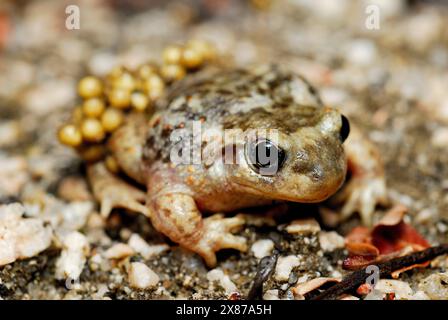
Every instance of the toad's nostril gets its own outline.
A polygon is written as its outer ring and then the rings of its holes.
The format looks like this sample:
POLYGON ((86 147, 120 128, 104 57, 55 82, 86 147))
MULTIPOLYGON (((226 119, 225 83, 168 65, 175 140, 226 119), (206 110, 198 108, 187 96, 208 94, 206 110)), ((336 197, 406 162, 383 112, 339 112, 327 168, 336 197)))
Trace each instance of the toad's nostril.
POLYGON ((343 115, 341 115, 341 119, 342 123, 340 131, 340 138, 343 143, 347 138, 349 136, 350 130, 350 125, 348 119, 343 115))

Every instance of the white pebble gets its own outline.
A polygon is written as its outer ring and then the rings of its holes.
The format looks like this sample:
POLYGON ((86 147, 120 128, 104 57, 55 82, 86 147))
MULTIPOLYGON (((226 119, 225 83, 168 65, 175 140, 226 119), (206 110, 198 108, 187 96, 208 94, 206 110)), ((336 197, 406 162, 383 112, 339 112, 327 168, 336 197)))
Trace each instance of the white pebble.
POLYGON ((227 295, 232 294, 230 293, 238 292, 238 290, 236 286, 231 280, 228 275, 225 275, 223 271, 219 268, 217 268, 212 270, 207 273, 207 279, 211 282, 218 282, 218 283, 225 291, 227 295))
POLYGON ((408 283, 403 281, 397 280, 384 279, 380 279, 376 285, 374 289, 384 293, 393 293, 395 294, 395 298, 396 300, 407 299, 407 300, 412 299, 413 295, 413 291, 408 283))
POLYGON ((267 290, 263 296, 263 300, 279 300, 279 290, 267 290))
POLYGON ((311 218, 309 219, 300 219, 292 221, 286 228, 286 231, 291 234, 305 234, 316 233, 320 231, 320 227, 318 223, 315 219, 311 218))
POLYGON ((321 231, 318 236, 319 242, 321 247, 323 251, 329 252, 333 251, 337 249, 344 248, 345 244, 345 241, 343 237, 336 232, 334 231, 327 232, 323 231, 321 231))
POLYGON ((86 262, 86 259, 90 251, 90 247, 86 237, 82 234, 76 231, 74 231, 65 236, 62 241, 63 249, 59 258, 56 263, 56 279, 78 279, 81 273, 86 262))
POLYGON ((11 120, 9 121, 1 122, 0 125, 0 147, 4 147, 13 145, 13 144, 17 143, 18 139, 19 139, 21 131, 19 122, 15 120, 11 120))
POLYGON ((364 6, 370 5, 374 5, 379 7, 380 13, 385 17, 391 17, 396 16, 403 12, 406 8, 406 1, 404 0, 364 0, 364 6))
POLYGON ((108 52, 100 52, 95 54, 94 54, 90 60, 89 65, 88 63, 89 70, 91 73, 99 76, 105 76, 113 67, 117 65, 117 61, 116 56, 108 52))
POLYGON ((156 256, 165 251, 169 249, 169 246, 166 244, 153 245, 149 245, 146 241, 137 234, 133 233, 135 234, 132 234, 128 241, 128 245, 136 252, 146 259, 148 259, 154 256, 156 256))
POLYGON ((107 250, 104 254, 105 257, 109 259, 123 259, 134 254, 134 250, 128 245, 123 243, 118 243, 116 244, 115 244, 107 250))
POLYGON ((10 196, 18 194, 24 186, 28 179, 28 166, 26 160, 22 157, 5 157, 0 154, 0 196, 10 196))
POLYGON ((448 300, 448 272, 443 273, 436 273, 429 276, 422 280, 419 284, 419 288, 427 295, 432 299, 441 300, 448 300))
POLYGON ((365 39, 360 39, 352 42, 349 45, 346 49, 346 59, 348 63, 350 63, 362 66, 366 66, 370 65, 374 62, 377 57, 377 49, 375 44, 373 41, 365 39))
POLYGON ((85 226, 87 222, 89 216, 92 212, 93 208, 93 203, 89 201, 74 201, 63 207, 61 211, 62 219, 61 225, 58 226, 59 229, 63 229, 73 231, 79 230, 85 226))
POLYGON ((57 109, 60 109, 65 107, 75 100, 75 92, 73 89, 75 85, 72 80, 62 79, 57 80, 53 80, 41 83, 41 84, 33 86, 30 90, 24 93, 23 98, 24 106, 30 113, 43 116, 50 114, 57 109))
POLYGON ((0 206, 0 266, 11 263, 18 259, 22 259, 32 257, 49 247, 51 243, 53 234, 50 226, 44 226, 43 220, 36 218, 24 218, 23 214, 25 210, 23 206, 17 202, 13 204, 5 205, 0 206))
POLYGON ((145 264, 140 262, 133 262, 130 266, 128 272, 128 276, 129 284, 133 287, 139 289, 146 289, 151 288, 156 286, 160 280, 159 276, 151 269, 145 264))
POLYGON ((419 223, 427 223, 433 219, 437 216, 437 212, 436 208, 425 208, 419 212, 415 218, 415 221, 419 223))
POLYGON ((293 255, 288 255, 290 256, 283 257, 279 257, 276 267, 275 274, 275 279, 278 281, 287 281, 293 268, 299 266, 300 264, 300 260, 297 256, 293 255))
POLYGON ((431 139, 431 142, 434 147, 445 148, 447 148, 448 146, 448 128, 441 128, 434 131, 434 132, 431 139))
POLYGON ((274 247, 274 243, 272 240, 268 239, 264 239, 256 241, 253 245, 252 244, 251 250, 255 257, 259 259, 270 255, 274 247))

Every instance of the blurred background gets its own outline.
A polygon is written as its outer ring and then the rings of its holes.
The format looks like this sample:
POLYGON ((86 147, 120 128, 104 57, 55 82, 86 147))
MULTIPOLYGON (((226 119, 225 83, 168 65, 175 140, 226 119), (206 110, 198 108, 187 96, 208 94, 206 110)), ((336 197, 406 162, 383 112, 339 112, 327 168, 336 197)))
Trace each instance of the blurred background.
POLYGON ((361 1, 303 0, 196 0, 179 1, 101 0, 61 0, 15 1, 1 0, 0 9, 0 198, 17 197, 31 178, 43 188, 47 188, 59 179, 58 170, 71 167, 77 158, 72 151, 59 145, 55 136, 56 130, 79 101, 76 95, 76 83, 85 74, 102 76, 117 64, 133 68, 146 61, 160 61, 161 51, 166 45, 185 42, 189 39, 204 39, 213 43, 221 56, 239 66, 276 61, 286 64, 309 79, 320 91, 325 103, 339 108, 366 129, 370 137, 382 149, 389 173, 390 183, 397 188, 398 196, 419 198, 420 207, 429 206, 439 209, 448 208, 448 176, 446 148, 448 144, 448 17, 446 1, 365 0, 361 1), (65 23, 70 14, 65 11, 70 4, 79 7, 79 29, 68 30, 65 23))

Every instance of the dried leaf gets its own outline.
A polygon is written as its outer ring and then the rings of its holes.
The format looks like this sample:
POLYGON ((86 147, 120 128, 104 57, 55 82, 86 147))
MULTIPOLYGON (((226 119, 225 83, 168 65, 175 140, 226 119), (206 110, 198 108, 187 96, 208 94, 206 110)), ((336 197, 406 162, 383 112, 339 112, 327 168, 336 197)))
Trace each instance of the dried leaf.
MULTIPOLYGON (((344 269, 354 270, 359 269, 375 262, 386 261, 392 258, 423 250, 431 246, 414 228, 402 221, 407 209, 404 205, 397 205, 388 211, 382 219, 377 223, 371 231, 365 227, 355 227, 346 237, 346 247, 349 252, 349 257, 344 260, 343 265, 344 269)), ((405 270, 397 270, 393 275, 397 276, 402 272, 409 270, 415 267, 421 267, 427 264, 408 266, 405 270)))

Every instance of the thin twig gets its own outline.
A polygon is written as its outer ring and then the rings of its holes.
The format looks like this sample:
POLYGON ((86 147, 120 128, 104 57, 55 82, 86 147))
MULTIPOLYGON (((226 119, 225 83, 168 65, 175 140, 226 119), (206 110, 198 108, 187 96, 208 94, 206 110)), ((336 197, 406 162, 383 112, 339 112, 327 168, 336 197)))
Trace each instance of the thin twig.
MULTIPOLYGON (((440 255, 448 253, 448 244, 444 244, 439 246, 433 247, 401 257, 395 258, 388 261, 377 264, 380 271, 380 277, 384 277, 388 276, 393 272, 400 269, 411 266, 415 264, 420 264, 431 260, 440 255)), ((325 300, 337 299, 341 294, 355 290, 366 281, 366 279, 372 274, 366 271, 367 267, 352 273, 346 277, 340 282, 332 286, 320 294, 309 293, 304 296, 308 300, 320 300, 327 299, 325 300)))
POLYGON ((248 295, 246 299, 249 300, 257 300, 262 298, 263 290, 263 285, 266 280, 270 277, 275 269, 278 258, 278 251, 274 249, 274 253, 270 256, 267 256, 261 259, 258 268, 256 276, 255 276, 253 284, 248 295))

